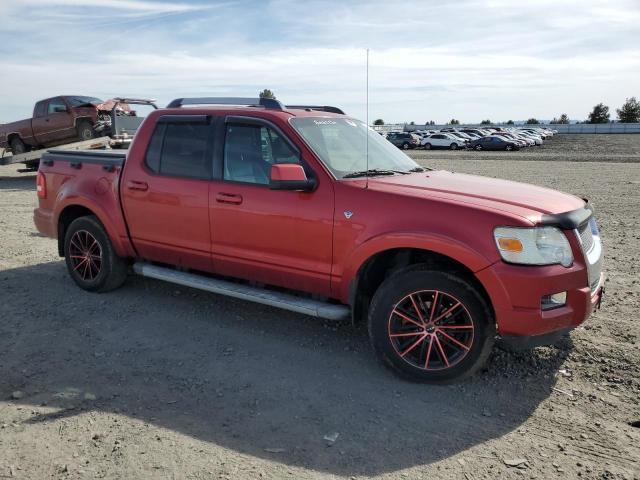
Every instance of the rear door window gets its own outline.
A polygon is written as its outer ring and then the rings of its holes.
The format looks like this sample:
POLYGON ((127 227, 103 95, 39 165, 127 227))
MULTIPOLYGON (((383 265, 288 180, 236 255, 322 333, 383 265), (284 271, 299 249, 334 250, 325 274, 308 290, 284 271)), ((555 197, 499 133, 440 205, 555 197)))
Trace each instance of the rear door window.
POLYGON ((161 175, 200 179, 210 179, 212 168, 212 152, 213 132, 210 124, 202 122, 181 122, 174 123, 168 122, 158 123, 149 144, 145 157, 145 164, 153 172, 161 175))
POLYGON ((45 116, 47 102, 45 101, 39 101, 41 102, 37 102, 35 108, 34 112, 34 116, 37 118, 45 116))

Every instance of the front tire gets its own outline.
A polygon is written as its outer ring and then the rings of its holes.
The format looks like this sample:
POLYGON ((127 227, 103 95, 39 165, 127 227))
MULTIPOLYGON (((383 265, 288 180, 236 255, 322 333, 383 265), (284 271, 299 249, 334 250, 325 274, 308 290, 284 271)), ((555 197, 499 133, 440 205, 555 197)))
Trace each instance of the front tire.
POLYGON ((476 151, 481 151, 483 149, 481 145, 477 145, 474 147, 476 151))
POLYGON ((430 269, 425 265, 418 265, 400 272, 386 279, 374 295, 369 312, 369 334, 372 345, 379 359, 396 373, 409 380, 428 383, 445 383, 460 379, 473 373, 483 366, 491 351, 495 340, 495 323, 488 307, 482 296, 473 285, 461 276, 430 269))
POLYGON ((511 151, 513 150, 513 146, 509 145, 506 146, 506 151, 511 151))
POLYGON ((450 149, 452 150, 456 150, 458 147, 459 146, 455 143, 453 143, 450 145, 450 149))
POLYGON ((65 258, 68 271, 75 283, 82 289, 93 292, 106 292, 120 287, 126 279, 128 267, 126 261, 117 255, 103 226, 95 216, 79 217, 70 224, 65 234, 64 247, 65 258))
POLYGON ((432 147, 433 146, 429 143, 426 143, 424 146, 424 147, 426 150, 430 150, 432 147))
POLYGON ((404 150, 408 150, 409 148, 409 144, 407 143, 403 143, 402 145, 402 149, 404 150))
POLYGON ((11 149, 12 151, 12 155, 17 155, 25 153, 29 151, 28 147, 27 146, 24 142, 23 140, 18 137, 14 137, 10 142, 11 149))
POLYGON ((84 141, 93 139, 96 135, 91 123, 87 121, 80 121, 77 127, 77 134, 80 141, 84 141))

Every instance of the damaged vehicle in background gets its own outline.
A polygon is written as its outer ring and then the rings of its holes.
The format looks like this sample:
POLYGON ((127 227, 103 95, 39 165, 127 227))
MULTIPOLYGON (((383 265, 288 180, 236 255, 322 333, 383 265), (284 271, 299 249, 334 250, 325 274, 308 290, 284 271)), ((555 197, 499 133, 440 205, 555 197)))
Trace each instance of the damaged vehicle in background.
POLYGON ((126 144, 126 137, 132 137, 142 120, 131 107, 131 104, 150 105, 153 109, 157 108, 152 100, 138 99, 115 98, 105 101, 98 98, 79 95, 61 95, 36 102, 32 117, 27 119, 0 125, 0 148, 8 149, 16 155, 40 148, 52 147, 68 143, 72 140, 90 140, 99 134, 109 136, 126 144), (114 122, 114 118, 121 118, 125 124, 121 129, 112 128, 119 122, 114 122), (126 121, 127 117, 136 119, 126 121))
POLYGON ((63 95, 38 101, 34 107, 32 118, 0 125, 0 147, 10 151, 16 159, 12 161, 5 158, 0 164, 23 162, 32 168, 37 168, 38 161, 43 152, 21 157, 24 153, 61 145, 68 147, 72 142, 86 142, 99 137, 105 137, 102 147, 107 145, 113 148, 128 148, 132 138, 144 118, 138 115, 131 105, 144 105, 157 109, 154 100, 116 97, 105 101, 95 97, 76 95, 63 95))

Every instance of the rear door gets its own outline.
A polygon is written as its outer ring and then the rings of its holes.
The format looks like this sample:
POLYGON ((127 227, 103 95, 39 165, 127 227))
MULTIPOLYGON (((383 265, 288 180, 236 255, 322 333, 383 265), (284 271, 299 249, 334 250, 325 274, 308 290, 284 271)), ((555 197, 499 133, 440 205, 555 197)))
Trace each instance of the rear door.
POLYGON ((44 145, 68 138, 74 134, 74 118, 69 108, 62 97, 54 97, 47 101, 46 108, 43 116, 39 117, 33 119, 32 124, 34 135, 38 144, 44 145))
POLYGON ((216 159, 218 171, 210 190, 210 218, 212 242, 212 258, 215 271, 222 274, 298 290, 302 290, 328 296, 330 291, 334 197, 332 185, 324 172, 314 171, 299 149, 278 126, 268 121, 256 118, 229 116, 221 126, 220 141, 224 142, 216 159), (311 192, 273 190, 269 189, 270 167, 275 163, 298 163, 303 165, 308 177, 313 176, 318 180, 316 189, 311 192))
POLYGON ((433 141, 431 145, 439 147, 445 146, 446 142, 445 141, 446 137, 442 134, 437 134, 432 136, 433 141))
POLYGON ((207 271, 211 270, 210 251, 209 198, 209 186, 212 176, 212 154, 214 143, 214 132, 211 117, 203 115, 168 115, 159 118, 143 159, 132 159, 127 162, 124 176, 120 186, 124 209, 132 240, 140 256, 145 259, 184 267, 207 271))

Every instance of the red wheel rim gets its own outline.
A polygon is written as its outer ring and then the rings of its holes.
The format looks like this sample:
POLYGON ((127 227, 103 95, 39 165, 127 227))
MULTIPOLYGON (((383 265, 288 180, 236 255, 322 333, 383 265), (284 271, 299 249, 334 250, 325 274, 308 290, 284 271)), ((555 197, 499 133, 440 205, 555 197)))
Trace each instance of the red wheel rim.
POLYGON ((99 275, 102 265, 102 250, 99 243, 92 234, 85 230, 79 230, 73 234, 70 241, 69 250, 69 254, 73 271, 77 275, 82 279, 86 281, 92 281, 99 275))
POLYGON ((423 290, 411 293, 395 304, 389 317, 388 326, 389 339, 398 356, 411 365, 426 371, 443 370, 453 367, 465 358, 474 342, 474 322, 469 312, 462 302, 451 295, 437 290, 423 290))

